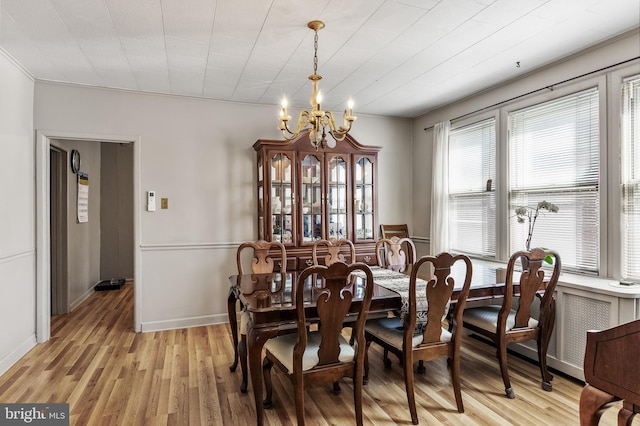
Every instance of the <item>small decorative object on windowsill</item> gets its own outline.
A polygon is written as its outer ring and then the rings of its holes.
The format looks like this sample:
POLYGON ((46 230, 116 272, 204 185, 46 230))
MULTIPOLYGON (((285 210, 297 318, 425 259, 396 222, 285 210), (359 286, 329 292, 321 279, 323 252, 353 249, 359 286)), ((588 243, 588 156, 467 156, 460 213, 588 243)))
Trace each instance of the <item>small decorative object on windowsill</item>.
MULTIPOLYGON (((526 242, 526 250, 531 251, 531 241, 536 221, 540 213, 544 211, 552 213, 556 213, 559 211, 559 207, 552 203, 543 200, 539 202, 535 208, 527 206, 521 206, 514 208, 518 223, 525 223, 526 219, 528 223, 528 234, 526 242)), ((552 263, 552 257, 548 257, 544 259, 548 263, 552 263)))

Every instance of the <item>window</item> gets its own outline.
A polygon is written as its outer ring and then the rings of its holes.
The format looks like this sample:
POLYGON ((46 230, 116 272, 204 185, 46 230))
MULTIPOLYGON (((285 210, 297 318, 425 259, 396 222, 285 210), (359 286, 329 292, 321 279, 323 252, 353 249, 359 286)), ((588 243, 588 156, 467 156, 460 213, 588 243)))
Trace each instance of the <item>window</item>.
POLYGON ((517 222, 513 210, 518 206, 535 207, 539 201, 545 200, 559 206, 559 213, 546 213, 539 216, 533 234, 531 247, 541 246, 558 250, 563 263, 563 269, 598 272, 599 266, 599 237, 600 233, 599 216, 599 117, 598 92, 595 88, 509 113, 509 178, 510 252, 524 249, 528 227, 517 222))
POLYGON ((496 122, 494 118, 451 130, 449 141, 449 238, 450 250, 489 257, 495 257, 496 253, 495 215, 496 207, 495 186, 496 122))
POLYGON ((622 151, 621 155, 622 165, 621 175, 622 191, 622 273, 623 278, 640 278, 640 108, 638 104, 640 97, 640 76, 636 76, 623 81, 622 106, 622 151))

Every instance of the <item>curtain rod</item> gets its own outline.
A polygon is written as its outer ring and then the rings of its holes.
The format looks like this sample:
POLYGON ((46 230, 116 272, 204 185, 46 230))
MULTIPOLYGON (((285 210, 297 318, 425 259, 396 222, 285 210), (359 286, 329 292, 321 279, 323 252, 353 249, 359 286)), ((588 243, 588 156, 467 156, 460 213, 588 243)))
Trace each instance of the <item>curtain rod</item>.
MULTIPOLYGON (((640 56, 637 56, 630 59, 592 71, 573 77, 561 81, 526 93, 516 96, 476 110, 468 113, 463 114, 450 120, 452 122, 483 111, 488 110, 512 101, 541 91, 548 90, 552 91, 554 87, 580 78, 604 71, 611 68, 631 62, 640 58, 640 56)), ((426 131, 435 127, 434 125, 423 128, 426 131)))

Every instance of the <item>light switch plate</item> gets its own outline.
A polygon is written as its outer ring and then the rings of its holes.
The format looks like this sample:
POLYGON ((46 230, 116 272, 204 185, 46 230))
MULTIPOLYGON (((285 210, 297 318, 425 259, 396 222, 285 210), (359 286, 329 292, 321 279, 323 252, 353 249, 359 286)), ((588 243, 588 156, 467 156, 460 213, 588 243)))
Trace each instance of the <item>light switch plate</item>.
POLYGON ((161 198, 161 209, 168 209, 168 198, 161 198))

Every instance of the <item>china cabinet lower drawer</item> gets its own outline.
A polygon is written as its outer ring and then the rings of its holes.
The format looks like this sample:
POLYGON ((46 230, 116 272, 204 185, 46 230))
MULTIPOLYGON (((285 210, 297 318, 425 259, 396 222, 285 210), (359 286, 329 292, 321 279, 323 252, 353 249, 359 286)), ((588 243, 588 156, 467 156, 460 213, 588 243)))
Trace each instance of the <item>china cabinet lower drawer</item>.
POLYGON ((362 253, 357 253, 356 256, 356 261, 365 263, 370 266, 375 266, 376 264, 376 260, 375 255, 372 251, 371 253, 364 252, 362 253))
MULTIPOLYGON (((293 271, 297 270, 298 261, 296 257, 289 257, 288 255, 287 260, 286 271, 293 271)), ((281 263, 281 259, 279 258, 274 258, 275 266, 274 270, 280 270, 281 263)))

